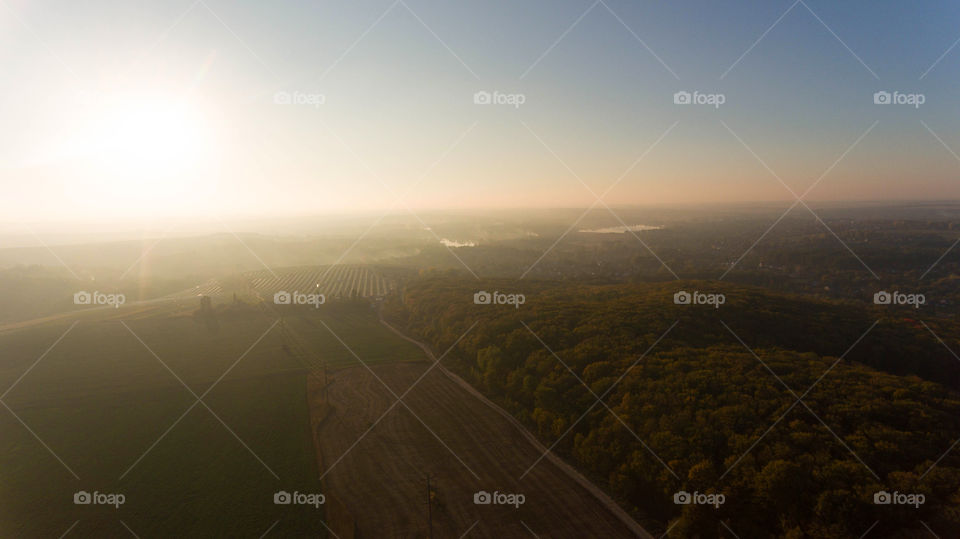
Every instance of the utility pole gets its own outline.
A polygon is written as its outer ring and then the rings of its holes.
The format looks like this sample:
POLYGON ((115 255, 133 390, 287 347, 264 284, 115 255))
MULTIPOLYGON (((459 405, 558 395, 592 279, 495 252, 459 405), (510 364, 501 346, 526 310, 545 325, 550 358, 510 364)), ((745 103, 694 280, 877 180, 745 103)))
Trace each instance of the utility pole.
POLYGON ((432 493, 429 473, 427 476, 427 496, 428 514, 429 538, 433 539, 432 526, 432 493))

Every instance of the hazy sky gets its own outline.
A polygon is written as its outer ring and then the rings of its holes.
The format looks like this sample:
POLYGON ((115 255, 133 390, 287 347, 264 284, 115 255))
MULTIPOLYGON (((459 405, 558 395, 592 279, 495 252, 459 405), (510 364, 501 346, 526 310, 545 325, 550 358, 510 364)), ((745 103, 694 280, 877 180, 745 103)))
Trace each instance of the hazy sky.
POLYGON ((0 5, 0 219, 37 221, 144 216, 215 214, 278 215, 396 208, 587 206, 619 180, 603 199, 610 204, 674 204, 795 199, 780 179, 799 195, 830 170, 806 197, 817 200, 960 199, 960 136, 960 45, 960 4, 945 2, 749 2, 593 0, 456 1, 418 0, 228 2, 223 0, 103 1, 4 0, 0 5), (673 103, 677 91, 722 94, 721 106, 673 103), (922 105, 873 103, 876 91, 902 94, 921 94, 922 105), (475 105, 477 91, 494 93, 504 104, 475 105))

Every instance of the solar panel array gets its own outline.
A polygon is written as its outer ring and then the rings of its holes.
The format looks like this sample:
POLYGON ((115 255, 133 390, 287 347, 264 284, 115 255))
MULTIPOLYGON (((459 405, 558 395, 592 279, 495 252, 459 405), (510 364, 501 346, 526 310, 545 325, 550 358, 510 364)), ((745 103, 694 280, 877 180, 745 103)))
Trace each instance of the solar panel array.
POLYGON ((353 297, 355 293, 362 298, 376 297, 385 295, 395 286, 389 280, 367 266, 338 265, 336 266, 316 266, 304 268, 287 268, 270 271, 264 270, 245 274, 251 287, 264 297, 271 296, 278 291, 297 292, 307 294, 322 294, 328 299, 353 297))

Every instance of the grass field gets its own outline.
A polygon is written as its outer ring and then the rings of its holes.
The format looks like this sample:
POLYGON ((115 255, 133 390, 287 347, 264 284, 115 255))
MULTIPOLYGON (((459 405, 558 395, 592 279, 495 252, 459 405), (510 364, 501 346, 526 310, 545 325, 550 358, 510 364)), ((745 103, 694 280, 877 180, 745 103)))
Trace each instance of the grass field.
POLYGON ((425 359, 422 352, 414 345, 398 337, 380 324, 374 312, 365 305, 352 306, 329 306, 325 309, 299 309, 296 316, 286 316, 284 320, 285 328, 296 338, 300 338, 305 351, 314 358, 325 361, 329 370, 360 365, 360 361, 369 365, 387 362, 417 361, 425 359))
MULTIPOLYGON (((212 317, 196 316, 193 302, 174 302, 86 311, 0 329, 0 400, 11 409, 0 409, 0 537, 59 537, 69 530, 70 537, 159 536, 196 537, 326 536, 325 507, 274 505, 274 492, 322 493, 308 410, 307 372, 328 370, 336 392, 338 421, 327 424, 319 442, 326 461, 336 459, 390 401, 373 383, 350 383, 372 377, 359 361, 377 369, 401 390, 426 365, 423 351, 380 324, 375 310, 364 302, 340 302, 315 308, 220 304, 212 317), (126 501, 121 507, 73 504, 75 491, 124 494, 126 501)), ((438 530, 462 533, 475 517, 470 490, 510 482, 513 476, 487 471, 524 466, 538 456, 510 426, 472 397, 451 389, 449 380, 432 377, 410 399, 425 418, 479 471, 484 481, 477 482, 419 423, 413 424, 405 412, 389 419, 327 478, 330 495, 344 501, 362 529, 377 537, 377 529, 423 534, 420 500, 413 495, 428 468, 444 478, 438 530), (383 507, 363 505, 384 492, 383 481, 394 481, 393 501, 383 507), (472 435, 465 439, 461 414, 471 410, 472 435), (386 433, 402 446, 377 446, 386 433), (514 451, 491 456, 490 448, 515 447, 514 451)), ((549 513, 589 514, 598 529, 612 537, 623 533, 618 523, 582 491, 573 498, 588 509, 566 506, 552 492, 573 488, 569 479, 547 465, 522 487, 539 499, 520 512, 527 523, 549 533, 557 533, 549 513)), ((513 512, 496 516, 506 530, 487 522, 473 530, 479 535, 520 533, 513 512)))
MULTIPOLYGON (((0 536, 58 537, 70 528, 70 536, 102 537, 127 535, 124 524, 139 536, 220 537, 259 537, 268 530, 275 536, 324 536, 323 507, 274 505, 274 491, 320 492, 307 412, 305 368, 281 347, 284 337, 277 320, 255 309, 238 316, 220 316, 215 330, 172 303, 164 308, 100 310, 0 332, 0 392, 12 387, 2 400, 13 410, 0 409, 0 536), (126 501, 120 508, 73 504, 73 494, 78 491, 125 494, 126 501), (199 397, 210 389, 200 405, 178 377, 199 397), (43 355, 62 335, 63 339, 43 355)), ((368 306, 353 313, 292 316, 285 323, 317 356, 326 358, 332 366, 356 365, 356 360, 321 323, 321 319, 365 360, 375 362, 414 356, 416 349, 382 329, 368 306)))

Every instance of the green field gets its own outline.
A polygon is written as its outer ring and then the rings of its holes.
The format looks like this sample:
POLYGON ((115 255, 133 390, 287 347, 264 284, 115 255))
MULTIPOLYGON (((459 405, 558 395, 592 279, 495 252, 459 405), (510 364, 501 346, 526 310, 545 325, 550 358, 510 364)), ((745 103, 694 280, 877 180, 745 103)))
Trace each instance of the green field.
POLYGON ((360 361, 368 365, 393 361, 415 361, 424 359, 423 352, 413 344, 400 338, 382 326, 367 306, 330 306, 325 309, 299 309, 296 315, 284 316, 285 330, 293 334, 291 340, 299 338, 303 349, 314 358, 322 359, 329 369, 360 366, 360 361))
POLYGON ((416 348, 383 328, 368 305, 351 305, 300 314, 287 312, 282 327, 269 311, 250 308, 218 311, 216 325, 171 307, 143 313, 134 308, 100 311, 0 333, 0 391, 5 391, 30 369, 2 400, 25 422, 25 427, 10 411, 0 407, 0 536, 58 537, 69 529, 71 537, 129 536, 124 524, 139 536, 218 537, 259 537, 271 527, 270 536, 324 536, 323 507, 274 505, 274 491, 320 492, 309 428, 304 364, 297 355, 285 351, 283 344, 296 338, 314 359, 326 361, 329 369, 359 364, 323 323, 366 362, 423 358, 416 348), (124 494, 127 500, 119 509, 101 505, 74 505, 73 493, 80 490, 124 494), (200 397, 222 376, 203 401, 220 419, 199 403, 171 428, 197 400, 178 378, 200 397), (32 368, 36 361, 76 320, 80 322, 32 368))

